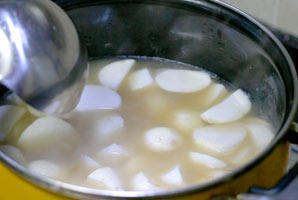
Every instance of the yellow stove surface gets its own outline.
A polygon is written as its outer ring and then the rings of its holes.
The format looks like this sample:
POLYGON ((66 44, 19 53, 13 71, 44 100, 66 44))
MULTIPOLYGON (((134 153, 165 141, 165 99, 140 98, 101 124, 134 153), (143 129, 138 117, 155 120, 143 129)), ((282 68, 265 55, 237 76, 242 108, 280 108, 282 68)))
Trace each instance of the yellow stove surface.
POLYGON ((63 197, 47 191, 37 187, 26 181, 22 179, 16 175, 1 163, 0 164, 0 200, 70 200, 70 198, 63 197))

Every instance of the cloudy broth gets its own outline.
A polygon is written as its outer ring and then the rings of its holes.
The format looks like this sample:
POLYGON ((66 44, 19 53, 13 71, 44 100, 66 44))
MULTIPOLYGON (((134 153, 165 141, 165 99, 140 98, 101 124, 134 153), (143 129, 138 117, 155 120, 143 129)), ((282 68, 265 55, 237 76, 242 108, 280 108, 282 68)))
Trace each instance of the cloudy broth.
POLYGON ((18 103, 14 116, 18 117, 12 128, 8 131, 5 141, 5 145, 0 146, 7 154, 18 158, 23 157, 20 162, 35 172, 69 183, 98 189, 113 190, 157 190, 181 187, 189 185, 202 183, 223 176, 238 167, 248 162, 260 152, 272 140, 273 134, 269 123, 250 112, 253 103, 245 92, 222 81, 212 74, 200 69, 180 63, 161 59, 140 57, 142 58, 118 58, 97 60, 91 62, 89 76, 79 106, 72 112, 59 118, 46 116, 22 103, 18 103), (17 153, 12 148, 16 148, 21 151, 17 153), (48 127, 41 127, 44 123, 48 127))

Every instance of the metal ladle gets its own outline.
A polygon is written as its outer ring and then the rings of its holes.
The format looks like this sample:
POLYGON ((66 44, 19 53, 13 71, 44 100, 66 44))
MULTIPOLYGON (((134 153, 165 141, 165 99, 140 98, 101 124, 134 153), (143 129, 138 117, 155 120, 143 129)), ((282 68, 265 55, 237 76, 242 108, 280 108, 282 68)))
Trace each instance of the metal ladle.
POLYGON ((49 0, 2 0, 0 3, 0 82, 12 91, 16 93, 20 98, 33 107, 44 112, 57 115, 65 113, 72 110, 76 105, 78 101, 87 76, 88 63, 86 50, 80 41, 78 34, 72 22, 62 9, 49 0))

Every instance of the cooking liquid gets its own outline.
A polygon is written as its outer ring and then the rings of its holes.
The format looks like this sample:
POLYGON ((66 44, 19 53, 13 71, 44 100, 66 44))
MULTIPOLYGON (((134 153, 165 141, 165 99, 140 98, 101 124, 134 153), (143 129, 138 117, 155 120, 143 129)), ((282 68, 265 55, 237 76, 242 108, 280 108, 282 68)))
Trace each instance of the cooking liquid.
MULTIPOLYGON (((98 110, 83 112, 75 112, 63 120, 70 123, 79 135, 79 142, 66 152, 38 152, 29 154, 23 150, 26 165, 35 160, 43 159, 54 163, 60 167, 60 176, 55 178, 72 184, 99 189, 109 189, 103 184, 98 184, 88 181, 87 176, 97 168, 104 167, 111 167, 120 179, 122 190, 136 190, 131 181, 140 171, 148 178, 150 183, 155 186, 157 190, 179 187, 206 182, 224 175, 249 161, 261 151, 248 131, 244 139, 239 146, 229 152, 221 153, 212 152, 197 145, 193 137, 193 129, 211 125, 198 117, 203 112, 227 98, 236 89, 211 74, 213 83, 219 83, 224 84, 228 92, 220 97, 210 104, 208 98, 210 86, 200 91, 189 93, 176 93, 163 90, 156 84, 137 90, 132 90, 130 86, 129 77, 132 72, 144 68, 148 68, 153 79, 163 69, 173 68, 194 70, 192 66, 165 60, 146 58, 137 58, 137 62, 126 76, 117 91, 122 99, 122 104, 118 109, 108 110, 98 110), (146 145, 144 139, 146 132, 153 127, 168 127, 179 133, 181 144, 171 151, 154 151, 146 145), (105 117, 113 115, 122 116, 124 125, 120 128, 105 136, 99 136, 96 132, 96 123, 105 117), (190 159, 189 152, 197 152, 211 155, 227 164, 222 168, 214 168, 199 164, 190 159), (190 112, 197 116, 196 125, 190 128, 180 127, 176 124, 177 118, 176 113, 180 111, 190 112), (167 183, 160 178, 177 166, 179 166, 184 183, 177 185, 167 183), (120 145, 126 150, 127 155, 112 158, 104 154, 101 150, 112 144, 120 145), (87 155, 99 164, 92 167, 87 167, 82 163, 82 155, 87 155)), ((17 139, 26 127, 37 118, 28 111, 16 124, 8 136, 7 143, 18 147, 17 139)), ((91 62, 89 78, 87 84, 99 85, 98 72, 107 64, 117 60, 118 59, 104 59, 91 62)), ((242 122, 255 116, 251 113, 237 121, 242 122)))

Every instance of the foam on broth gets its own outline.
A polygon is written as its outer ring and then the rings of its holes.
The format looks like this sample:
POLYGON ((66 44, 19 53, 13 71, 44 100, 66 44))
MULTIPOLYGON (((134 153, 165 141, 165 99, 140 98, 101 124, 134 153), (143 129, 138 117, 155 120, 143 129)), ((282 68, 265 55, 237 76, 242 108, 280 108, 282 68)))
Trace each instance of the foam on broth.
MULTIPOLYGON (((232 150, 219 153, 203 148, 194 141, 194 129, 211 126, 199 116, 211 107, 220 103, 229 97, 237 89, 210 73, 213 82, 203 90, 189 93, 182 93, 167 91, 161 88, 156 82, 155 78, 163 69, 180 69, 199 70, 191 66, 166 60, 140 57, 136 58, 136 62, 125 76, 119 87, 115 89, 122 99, 121 106, 115 109, 101 109, 75 112, 61 118, 73 127, 77 134, 77 139, 69 144, 67 137, 58 140, 49 151, 29 151, 19 142, 24 130, 39 117, 34 115, 27 111, 14 125, 8 134, 4 143, 21 149, 25 159, 23 164, 35 171, 46 168, 46 170, 41 170, 43 174, 68 183, 99 189, 122 190, 156 190, 180 187, 205 182, 224 175, 249 161, 258 154, 273 137, 270 125, 266 122, 250 113, 235 122, 225 123, 228 124, 239 123, 245 127, 246 134, 244 140, 232 150), (145 134, 154 127, 167 127, 179 133, 179 143, 174 149, 166 151, 153 150, 146 145, 145 134), (148 69, 153 79, 153 83, 149 86, 138 90, 132 90, 130 77, 133 72, 144 68, 148 69), (209 155, 225 163, 224 167, 217 162, 214 168, 199 162, 194 162, 190 157, 190 152, 194 152, 209 155), (105 175, 112 171, 118 177, 120 186, 118 188, 116 181, 105 185, 106 177, 101 177, 100 180, 95 181, 88 176, 97 169, 104 169, 105 175), (210 88, 216 83, 223 84, 227 91, 210 104, 210 88), (45 160, 55 164, 50 168, 46 166, 37 160, 45 160), (113 121, 111 127, 100 127, 105 133, 98 134, 99 126, 108 124, 113 121), (147 188, 138 188, 138 182, 144 185, 144 179, 143 174, 146 178, 147 188), (180 177, 174 172, 167 176, 165 175, 175 169, 179 169, 180 177), (256 134, 264 140, 260 144, 255 140, 256 134), (262 128, 269 133, 263 137, 262 128), (166 181, 170 175, 170 181, 175 180, 172 184, 166 181), (251 125, 251 129, 246 127, 247 123, 251 125), (65 148, 58 148, 59 145, 66 146, 65 148), (52 174, 46 174, 50 171, 56 171, 52 174), (252 134, 252 130, 257 132, 252 134)), ((98 60, 91 62, 90 73, 87 85, 102 85, 98 79, 99 72, 106 65, 119 60, 119 58, 98 60)), ((27 108, 22 102, 19 107, 27 108)), ((216 124, 212 126, 221 126, 216 124)))

